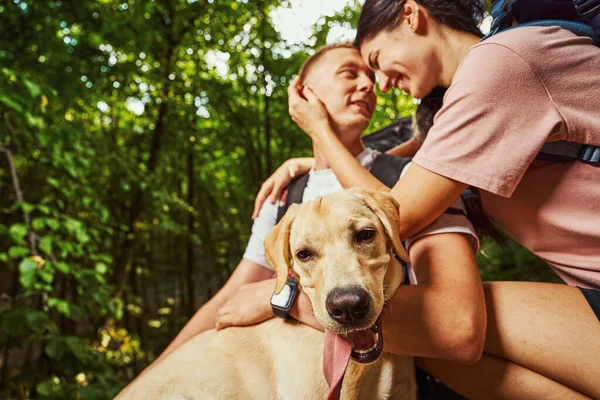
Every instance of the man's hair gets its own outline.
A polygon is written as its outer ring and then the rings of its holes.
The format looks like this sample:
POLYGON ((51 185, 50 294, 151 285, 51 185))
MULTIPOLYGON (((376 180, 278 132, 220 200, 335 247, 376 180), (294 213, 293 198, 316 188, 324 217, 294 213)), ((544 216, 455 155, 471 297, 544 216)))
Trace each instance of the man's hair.
POLYGON ((328 45, 322 47, 306 60, 302 66, 299 72, 299 80, 302 85, 304 83, 310 71, 319 60, 328 52, 332 50, 346 48, 354 50, 358 52, 358 50, 351 42, 347 41, 328 45))

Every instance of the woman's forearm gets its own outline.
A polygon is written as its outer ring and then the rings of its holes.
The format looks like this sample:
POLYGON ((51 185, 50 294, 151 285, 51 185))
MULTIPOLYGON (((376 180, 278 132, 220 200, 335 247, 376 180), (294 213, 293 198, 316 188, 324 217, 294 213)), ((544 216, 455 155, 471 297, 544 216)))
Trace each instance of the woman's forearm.
POLYGON ((322 134, 314 139, 317 147, 323 155, 339 181, 344 188, 356 187, 368 190, 377 191, 390 191, 385 185, 366 170, 346 148, 335 134, 330 127, 324 128, 322 134))
MULTIPOLYGON (((413 163, 403 177, 394 187, 391 191, 392 195, 399 204, 401 224, 400 229, 400 236, 403 240, 414 235, 438 218, 460 195, 469 186, 462 183, 427 170, 413 163)), ((365 169, 348 151, 330 128, 323 128, 321 134, 313 139, 344 188, 355 187, 375 191, 390 191, 387 187, 365 169)))
POLYGON ((404 175, 391 190, 391 195, 399 202, 400 228, 400 238, 404 240, 413 236, 433 222, 447 210, 466 189, 468 185, 437 174, 419 166, 418 164, 412 163, 404 175))

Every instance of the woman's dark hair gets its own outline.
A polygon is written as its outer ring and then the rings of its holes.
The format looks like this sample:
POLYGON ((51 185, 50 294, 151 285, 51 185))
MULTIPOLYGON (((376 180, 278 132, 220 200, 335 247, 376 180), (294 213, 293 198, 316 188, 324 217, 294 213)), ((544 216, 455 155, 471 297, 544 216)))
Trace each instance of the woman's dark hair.
MULTIPOLYGON (((417 4, 426 9, 431 16, 443 24, 455 30, 470 33, 479 37, 484 36, 478 28, 484 16, 484 6, 483 1, 473 0, 415 0, 417 4)), ((361 12, 357 26, 357 34, 353 44, 359 49, 364 41, 372 38, 382 31, 392 31, 400 22, 400 15, 407 0, 366 0, 361 12)), ((497 230, 483 210, 481 198, 477 188, 471 187, 463 198, 468 215, 479 237, 485 235, 501 243, 505 240, 501 233, 497 230)), ((434 115, 442 108, 443 99, 446 89, 441 87, 437 87, 422 99, 417 111, 417 127, 421 138, 425 138, 433 125, 434 115)))
MULTIPOLYGON (((417 4, 425 8, 430 15, 443 24, 458 31, 467 32, 482 37, 479 26, 484 16, 484 6, 483 1, 477 0, 415 0, 417 4)), ((400 22, 400 16, 407 0, 366 0, 361 11, 357 25, 357 34, 354 41, 354 45, 359 48, 365 40, 372 38, 382 31, 392 31, 400 22)))

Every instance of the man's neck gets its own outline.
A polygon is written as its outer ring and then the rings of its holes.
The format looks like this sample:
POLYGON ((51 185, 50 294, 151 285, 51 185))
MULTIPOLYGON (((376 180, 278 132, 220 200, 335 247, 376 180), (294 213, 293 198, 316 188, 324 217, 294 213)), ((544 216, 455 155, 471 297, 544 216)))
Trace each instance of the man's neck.
MULTIPOLYGON (((359 136, 352 135, 353 139, 339 135, 337 135, 340 140, 344 146, 355 158, 365 150, 365 146, 359 136)), ((313 143, 313 152, 315 159, 315 166, 314 170, 318 171, 319 170, 329 169, 330 167, 327 161, 323 155, 318 150, 313 143)))

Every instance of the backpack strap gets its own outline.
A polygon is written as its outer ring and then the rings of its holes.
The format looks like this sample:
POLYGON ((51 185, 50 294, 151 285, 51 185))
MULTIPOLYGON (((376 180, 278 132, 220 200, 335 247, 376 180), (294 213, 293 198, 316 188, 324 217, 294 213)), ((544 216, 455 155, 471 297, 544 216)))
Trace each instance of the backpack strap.
POLYGON ((309 175, 308 173, 293 179, 291 183, 286 188, 283 193, 287 192, 287 196, 284 203, 280 205, 277 211, 277 217, 276 221, 277 223, 281 220, 288 209, 292 204, 297 204, 302 203, 302 198, 308 182, 309 175))
POLYGON ((402 171, 411 160, 411 158, 393 156, 385 153, 381 153, 374 160, 369 172, 382 182, 385 185, 390 188, 394 186, 400 178, 402 171))
POLYGON ((573 0, 574 5, 578 13, 589 23, 593 30, 596 34, 600 35, 600 0, 573 0))
POLYGON ((466 212, 461 209, 457 208, 450 207, 444 211, 444 214, 457 215, 461 215, 467 218, 468 218, 468 216, 466 212))
MULTIPOLYGON (((369 172, 373 175, 388 187, 392 188, 400 178, 401 173, 404 168, 411 160, 410 158, 398 157, 383 153, 381 153, 375 159, 369 172)), ((309 174, 304 174, 294 179, 283 192, 287 192, 287 197, 284 203, 279 206, 277 213, 277 223, 281 220, 288 209, 292 204, 301 203, 304 191, 308 182, 309 174)))
POLYGON ((484 37, 482 41, 498 33, 507 30, 525 26, 559 26, 570 31, 579 36, 586 36, 591 38, 596 46, 600 46, 600 0, 574 0, 570 1, 560 0, 494 0, 491 14, 493 18, 489 33, 484 37), (513 19, 520 21, 517 25, 513 25, 513 19))
POLYGON ((562 162, 579 161, 597 166, 600 166, 600 146, 588 145, 574 142, 564 141, 557 141, 545 143, 541 150, 536 157, 537 160, 543 160, 557 162, 562 162))

